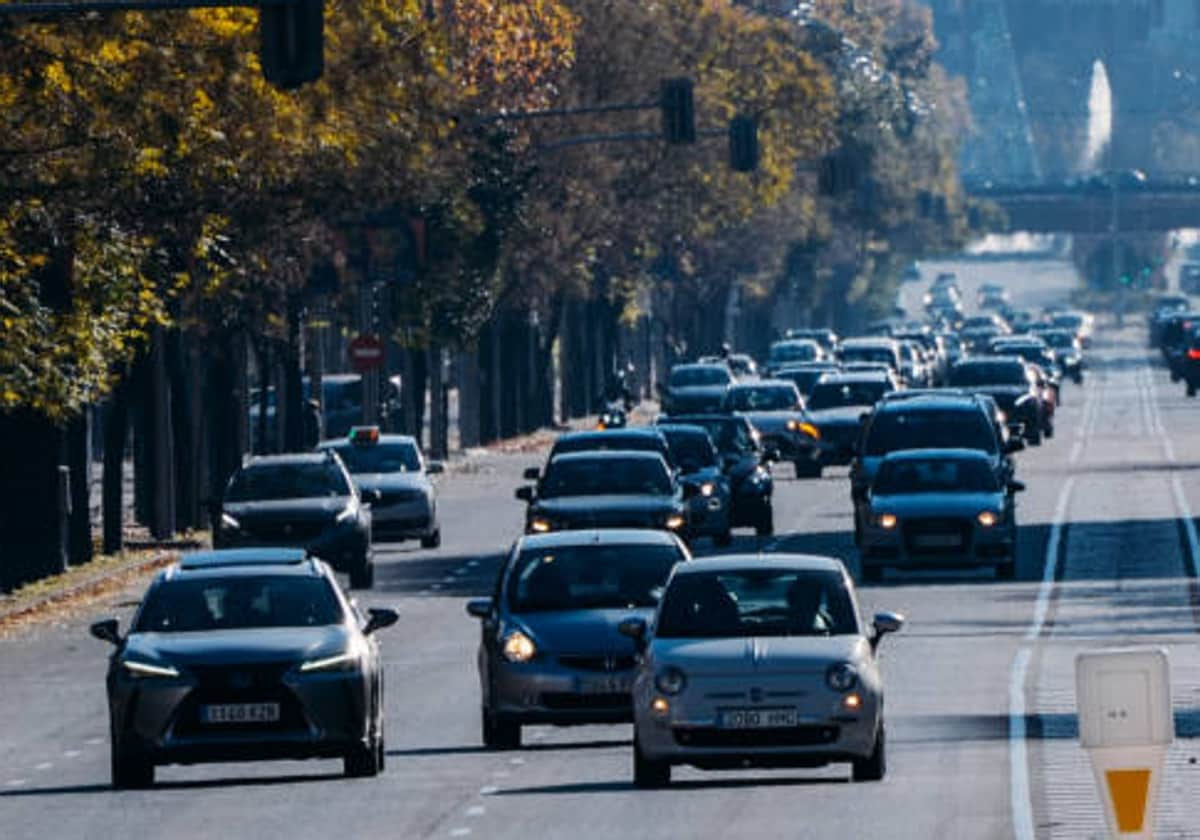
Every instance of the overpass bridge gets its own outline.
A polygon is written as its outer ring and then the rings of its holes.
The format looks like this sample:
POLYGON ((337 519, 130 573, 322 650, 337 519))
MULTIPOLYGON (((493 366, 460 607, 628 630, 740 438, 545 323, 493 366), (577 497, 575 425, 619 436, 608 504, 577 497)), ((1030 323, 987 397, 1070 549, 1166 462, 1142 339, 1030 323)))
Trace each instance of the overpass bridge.
POLYGON ((1123 190, 1118 187, 1115 200, 1111 189, 1094 185, 1028 185, 1000 186, 967 182, 966 187, 969 195, 995 203, 1006 212, 1010 231, 1088 235, 1111 235, 1115 229, 1120 234, 1164 233, 1183 228, 1200 228, 1200 183, 1180 185, 1151 185, 1123 190))

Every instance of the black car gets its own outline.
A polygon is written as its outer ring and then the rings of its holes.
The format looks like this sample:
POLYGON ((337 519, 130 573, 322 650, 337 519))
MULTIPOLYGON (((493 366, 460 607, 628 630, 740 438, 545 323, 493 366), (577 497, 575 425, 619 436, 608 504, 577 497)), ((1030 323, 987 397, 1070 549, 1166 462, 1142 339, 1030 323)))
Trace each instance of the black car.
POLYGON ((836 350, 839 340, 837 333, 828 328, 793 328, 786 331, 785 337, 789 339, 809 339, 817 341, 827 355, 832 356, 836 350))
POLYGON ((635 643, 618 632, 617 625, 631 615, 649 620, 674 565, 691 559, 681 540, 660 531, 615 529, 525 536, 514 545, 498 576, 492 597, 468 601, 467 612, 483 622, 477 659, 481 693, 482 740, 488 749, 519 748, 523 724, 571 725, 632 721, 630 693, 636 669, 635 643))
POLYGON ((1085 364, 1081 342, 1070 330, 1048 329, 1037 333, 1040 337, 1052 351, 1056 360, 1064 375, 1070 378, 1077 384, 1082 384, 1085 364))
POLYGON ((687 510, 683 485, 661 455, 654 452, 593 452, 563 453, 550 461, 536 485, 517 488, 516 498, 528 502, 525 533, 535 533, 596 528, 655 528, 685 535, 687 528, 687 510))
MULTIPOLYGON (((222 500, 214 509, 213 543, 216 548, 256 547, 260 546, 304 548, 350 576, 351 586, 370 589, 375 575, 371 549, 372 521, 369 505, 365 505, 342 460, 331 449, 316 453, 252 457, 231 477, 222 500)), ((370 491, 370 501, 379 499, 379 491, 370 491)))
POLYGON ((1056 355, 1041 336, 1026 335, 1022 336, 1007 336, 994 339, 990 349, 991 355, 1019 357, 1044 373, 1053 392, 1055 406, 1061 404, 1061 385, 1065 372, 1056 355))
POLYGON ((773 499, 773 479, 769 466, 776 454, 764 448, 754 427, 744 415, 688 415, 668 418, 665 422, 698 426, 707 430, 720 456, 723 472, 728 476, 732 493, 731 527, 753 527, 760 537, 774 534, 773 499))
POLYGON ((870 412, 885 395, 895 390, 895 382, 888 373, 882 371, 825 375, 817 384, 808 402, 810 421, 820 429, 823 447, 822 460, 825 465, 847 464, 852 460, 859 435, 862 429, 863 415, 870 412))
POLYGON ((1183 378, 1183 363, 1188 349, 1190 333, 1195 326, 1200 323, 1200 312, 1174 312, 1164 319, 1159 336, 1160 350, 1170 372, 1172 381, 1176 382, 1183 378))
POLYGON ((701 426, 673 424, 656 426, 668 442, 671 463, 679 472, 682 481, 693 488, 689 501, 689 515, 688 532, 689 539, 697 537, 711 537, 718 546, 730 545, 732 539, 731 528, 732 490, 728 475, 722 470, 720 457, 707 430, 701 426))
POLYGON ((861 546, 869 515, 868 493, 883 460, 891 452, 921 449, 946 448, 977 450, 985 453, 1000 486, 1007 486, 1015 470, 1010 454, 1024 448, 1021 439, 1010 440, 997 418, 998 408, 990 396, 951 391, 911 392, 900 391, 886 398, 878 404, 866 422, 861 439, 850 470, 851 496, 855 511, 855 543, 861 546))
MULTIPOLYGON (((656 452, 669 461, 670 453, 666 440, 659 430, 652 427, 628 427, 618 429, 572 432, 561 435, 554 443, 547 460, 551 460, 558 455, 580 452, 614 451, 656 452)), ((526 479, 535 480, 540 477, 535 470, 526 470, 526 479)))
POLYGON ((803 400, 796 386, 790 381, 770 379, 735 385, 727 392, 723 406, 724 411, 745 415, 759 433, 761 443, 766 449, 774 451, 779 459, 792 461, 797 478, 820 477, 822 471, 820 431, 810 421, 805 409, 803 400))
POLYGON ((668 414, 677 414, 714 411, 719 409, 727 390, 734 382, 734 376, 728 365, 722 363, 676 365, 670 372, 666 386, 662 393, 662 410, 668 414))
POLYGON ((1200 327, 1192 329, 1188 334, 1187 348, 1183 354, 1181 363, 1182 377, 1185 382, 1187 397, 1195 397, 1200 386, 1200 327))
POLYGON ((1009 426, 1015 433, 1018 429, 1026 441, 1035 446, 1041 444, 1043 436, 1053 437, 1053 408, 1046 403, 1036 379, 1023 359, 1015 356, 997 356, 962 360, 952 368, 949 383, 951 387, 991 396, 1006 416, 1009 426))
POLYGON ((91 634, 114 645, 107 676, 113 786, 121 789, 153 785, 156 766, 165 764, 270 759, 342 758, 347 776, 374 776, 384 767, 383 673, 378 647, 371 634, 397 621, 394 609, 372 609, 366 618, 344 596, 328 566, 296 549, 243 549, 190 554, 154 578, 135 615, 129 633, 121 637, 116 618, 95 623, 91 634))
POLYGON ((789 381, 795 384, 801 395, 806 400, 819 379, 825 374, 837 372, 841 369, 839 363, 831 360, 827 361, 813 362, 785 368, 774 374, 774 379, 789 381))

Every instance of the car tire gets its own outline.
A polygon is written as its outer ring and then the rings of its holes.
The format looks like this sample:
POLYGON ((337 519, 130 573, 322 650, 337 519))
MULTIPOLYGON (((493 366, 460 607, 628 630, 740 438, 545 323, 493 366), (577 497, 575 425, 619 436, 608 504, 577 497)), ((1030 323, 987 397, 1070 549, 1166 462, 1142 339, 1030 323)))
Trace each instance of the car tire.
POLYGON ((1041 429, 1036 429, 1026 437, 1030 446, 1041 446, 1043 437, 1041 429))
POLYGON ((141 753, 127 748, 120 748, 114 740, 110 755, 112 788, 120 790, 143 789, 153 787, 155 776, 155 765, 148 757, 141 753))
POLYGON ((1191 398, 1196 396, 1197 390, 1197 386, 1194 384, 1189 382, 1186 387, 1186 395, 1191 398))
POLYGON ((421 538, 420 544, 423 549, 438 549, 441 545, 441 538, 440 527, 431 534, 421 538))
POLYGON ((379 750, 376 741, 381 739, 373 739, 372 743, 365 745, 356 745, 343 756, 343 771, 345 776, 349 778, 369 778, 377 776, 380 771, 379 750))
POLYGON ((1047 425, 1044 430, 1043 434, 1046 439, 1052 439, 1054 436, 1054 429, 1053 425, 1047 425))
POLYGON ((726 531, 713 537, 713 542, 715 546, 724 548, 733 544, 733 535, 731 530, 726 530, 726 531))
POLYGON ((669 786, 671 778, 671 764, 666 761, 649 759, 642 753, 635 730, 633 742, 633 783, 636 788, 643 789, 657 789, 669 786))
POLYGON ((374 583, 374 564, 370 556, 364 554, 362 558, 350 570, 349 575, 351 588, 356 589, 369 589, 373 587, 374 583))
POLYGON ((482 738, 485 748, 489 750, 515 750, 521 748, 521 725, 515 720, 507 716, 491 713, 485 707, 481 712, 481 720, 482 738))
POLYGON ((820 462, 804 461, 794 461, 795 475, 796 479, 809 478, 821 478, 823 471, 823 466, 820 462))
POLYGON ((886 732, 884 727, 881 723, 871 755, 863 759, 854 760, 852 764, 852 781, 857 782, 875 782, 883 780, 886 774, 886 732))
POLYGON ((861 568, 861 577, 864 583, 881 583, 883 578, 883 567, 879 565, 863 565, 861 568))
POLYGON ((774 535, 774 526, 773 509, 769 508, 759 516, 759 520, 756 525, 756 535, 759 537, 770 537, 774 535))

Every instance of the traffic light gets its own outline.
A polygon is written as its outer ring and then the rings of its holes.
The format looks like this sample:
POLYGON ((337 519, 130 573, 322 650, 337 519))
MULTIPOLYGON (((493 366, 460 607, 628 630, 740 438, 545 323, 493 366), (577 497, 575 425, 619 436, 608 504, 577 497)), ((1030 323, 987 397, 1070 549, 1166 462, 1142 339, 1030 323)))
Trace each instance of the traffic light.
POLYGON ((693 144, 696 139, 694 100, 694 87, 691 78, 684 77, 662 80, 660 91, 660 104, 664 139, 669 144, 693 144))
POLYGON ((729 128, 730 160, 732 169, 739 172, 752 172, 757 168, 759 160, 758 127, 755 117, 740 115, 735 117, 730 121, 729 128))
POLYGON ((319 78, 323 71, 323 44, 324 0, 267 0, 260 8, 260 60, 265 80, 282 89, 290 90, 319 78))

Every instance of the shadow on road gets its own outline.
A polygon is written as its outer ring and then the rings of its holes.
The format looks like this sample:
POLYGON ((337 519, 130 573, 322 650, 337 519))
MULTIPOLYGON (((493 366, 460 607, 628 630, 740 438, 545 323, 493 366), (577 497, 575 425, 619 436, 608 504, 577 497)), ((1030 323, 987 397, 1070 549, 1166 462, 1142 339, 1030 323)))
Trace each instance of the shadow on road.
MULTIPOLYGON (((631 743, 630 739, 607 739, 587 741, 554 743, 538 743, 526 745, 516 750, 506 751, 502 754, 519 755, 523 753, 541 753, 567 751, 605 749, 628 747, 631 743)), ((389 757, 430 757, 464 755, 502 755, 500 751, 486 749, 481 745, 455 745, 439 747, 423 747, 403 749, 390 749, 386 751, 389 757)))
POLYGON ((108 794, 147 793, 232 787, 261 787, 326 782, 345 778, 344 774, 339 772, 305 775, 292 774, 277 776, 257 777, 253 776, 195 780, 165 781, 157 782, 152 788, 136 791, 116 791, 108 784, 89 784, 42 787, 25 787, 9 790, 0 791, 0 799, 79 794, 108 794))
MULTIPOLYGON (((800 786, 839 785, 850 783, 848 778, 810 777, 751 777, 745 778, 721 778, 673 781, 670 787, 659 792, 716 789, 756 788, 800 786)), ((572 783, 502 789, 493 796, 513 796, 579 794, 627 793, 635 789, 631 780, 572 783)))

